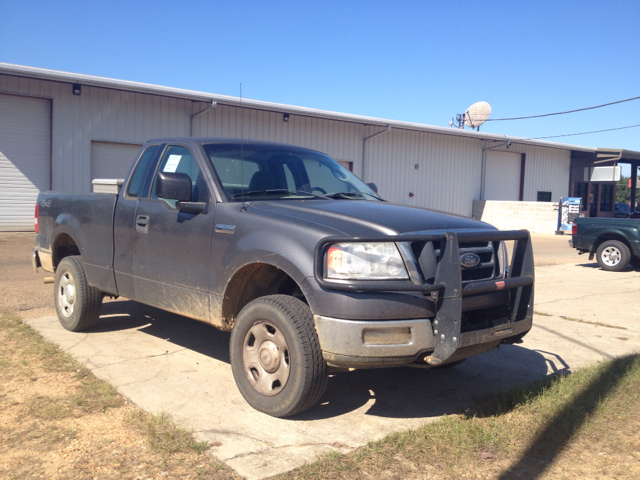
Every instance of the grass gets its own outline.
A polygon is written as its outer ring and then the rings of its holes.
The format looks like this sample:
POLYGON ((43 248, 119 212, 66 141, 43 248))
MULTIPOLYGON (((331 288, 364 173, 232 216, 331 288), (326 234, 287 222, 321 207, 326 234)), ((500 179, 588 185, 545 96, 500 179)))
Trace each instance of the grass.
MULTIPOLYGON (((640 355, 630 355, 580 370, 570 375, 554 376, 540 382, 477 399, 475 406, 455 415, 445 416, 417 429, 398 432, 346 454, 331 452, 320 459, 279 477, 283 480, 395 478, 399 479, 489 478, 509 479, 514 478, 640 478, 640 355)), ((195 440, 190 432, 175 425, 166 414, 151 415, 129 407, 122 429, 128 430, 119 436, 100 422, 113 412, 125 409, 127 402, 108 384, 101 381, 71 357, 43 338, 13 314, 0 313, 0 380, 5 389, 0 397, 0 477, 23 478, 36 476, 70 478, 237 478, 229 469, 202 454, 209 445, 195 440), (68 382, 52 394, 40 388, 47 382, 68 382), (56 454, 67 470, 46 470, 56 454), (93 427, 88 435, 84 428, 88 421, 93 427)))
POLYGON ((640 355, 631 355, 580 370, 570 375, 553 377, 539 383, 478 399, 475 407, 457 415, 447 416, 416 429, 396 433, 348 454, 333 453, 279 478, 284 479, 409 478, 458 478, 464 474, 473 478, 486 475, 490 478, 596 478, 604 476, 614 477, 617 471, 622 478, 640 478, 638 467, 640 459, 640 422, 637 417, 640 406, 640 355), (635 476, 627 467, 635 464, 635 476), (598 458, 593 458, 594 453, 607 452, 598 458), (561 476, 557 470, 560 464, 564 466, 561 476), (584 462, 584 458, 591 458, 592 462, 584 462), (616 457, 616 462, 604 461, 616 457))
POLYGON ((208 442, 199 442, 195 440, 191 432, 179 427, 174 423, 170 419, 164 412, 156 415, 149 414, 141 411, 136 411, 130 418, 131 425, 144 433, 149 440, 150 446, 156 450, 171 454, 186 450, 192 450, 198 452, 205 452, 208 446, 208 442))
POLYGON ((150 415, 129 405, 113 386, 95 377, 92 372, 39 334, 12 312, 0 312, 0 381, 0 459, 0 478, 50 477, 61 478, 198 478, 224 479, 237 478, 228 468, 204 454, 208 448, 207 442, 197 442, 191 432, 178 426, 166 415, 150 415))
POLYGON ((85 367, 39 334, 15 315, 3 311, 0 315, 0 331, 4 332, 12 344, 10 348, 5 348, 1 354, 2 362, 5 366, 2 375, 11 378, 22 377, 34 382, 38 380, 38 368, 48 373, 69 373, 80 383, 80 387, 72 390, 63 397, 34 395, 27 402, 27 408, 30 414, 38 418, 57 420, 68 417, 120 407, 124 401, 112 385, 98 379, 85 367))

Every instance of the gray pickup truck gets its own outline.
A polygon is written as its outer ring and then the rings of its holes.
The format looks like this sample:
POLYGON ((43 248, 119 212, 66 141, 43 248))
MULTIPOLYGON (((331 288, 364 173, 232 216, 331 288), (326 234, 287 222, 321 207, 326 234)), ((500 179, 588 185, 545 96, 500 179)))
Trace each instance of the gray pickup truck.
POLYGON ((505 343, 519 343, 532 326, 534 270, 531 243, 528 231, 499 231, 490 225, 459 216, 388 203, 371 188, 325 154, 294 146, 260 142, 199 138, 164 138, 145 143, 118 193, 68 194, 50 192, 39 194, 36 210, 37 239, 32 258, 34 267, 55 273, 54 302, 62 327, 72 331, 88 330, 99 319, 103 296, 121 296, 201 321, 230 332, 230 357, 233 374, 241 394, 255 409, 276 417, 290 416, 315 405, 326 387, 329 367, 368 368, 398 366, 431 367, 452 365, 505 343), (504 242, 515 240, 510 264, 504 242))

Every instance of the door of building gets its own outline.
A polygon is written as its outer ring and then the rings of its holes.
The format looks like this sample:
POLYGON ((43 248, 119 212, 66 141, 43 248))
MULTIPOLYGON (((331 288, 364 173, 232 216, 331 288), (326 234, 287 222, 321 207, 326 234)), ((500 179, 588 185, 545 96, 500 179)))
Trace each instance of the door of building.
POLYGON ((38 192, 51 189, 51 103, 49 99, 0 94, 0 231, 34 231, 34 211, 38 192))
POLYGON ((493 151, 489 150, 486 153, 486 157, 484 185, 484 200, 515 201, 520 200, 521 172, 521 154, 518 153, 493 151))

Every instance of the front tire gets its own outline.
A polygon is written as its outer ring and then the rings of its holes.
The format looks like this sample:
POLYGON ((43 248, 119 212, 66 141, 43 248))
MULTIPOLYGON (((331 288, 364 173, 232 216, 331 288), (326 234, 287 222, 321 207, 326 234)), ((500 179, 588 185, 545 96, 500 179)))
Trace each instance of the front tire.
POLYGON ((596 256, 598 264, 603 270, 612 271, 621 271, 629 264, 630 258, 630 252, 627 246, 623 243, 617 240, 610 240, 604 242, 598 247, 596 256))
POLYGON ((102 302, 104 294, 100 291, 90 286, 87 281, 83 262, 81 256, 70 256, 64 258, 57 266, 54 285, 54 303, 60 323, 66 330, 77 332, 85 330, 96 324, 101 312, 102 302))
POLYGON ((231 366, 236 384, 246 401, 256 410, 281 419, 301 412, 317 404, 326 387, 328 378, 328 368, 323 358, 310 309, 306 304, 296 298, 284 295, 272 295, 259 298, 246 305, 237 317, 231 334, 230 349, 231 366))

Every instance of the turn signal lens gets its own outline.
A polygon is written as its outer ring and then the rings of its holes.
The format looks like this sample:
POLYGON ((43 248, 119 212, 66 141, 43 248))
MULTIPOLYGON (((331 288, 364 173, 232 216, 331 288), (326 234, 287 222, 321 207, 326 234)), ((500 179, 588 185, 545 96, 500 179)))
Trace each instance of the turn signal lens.
POLYGON ((39 233, 39 206, 36 202, 35 209, 35 219, 34 223, 35 229, 35 233, 39 233))

